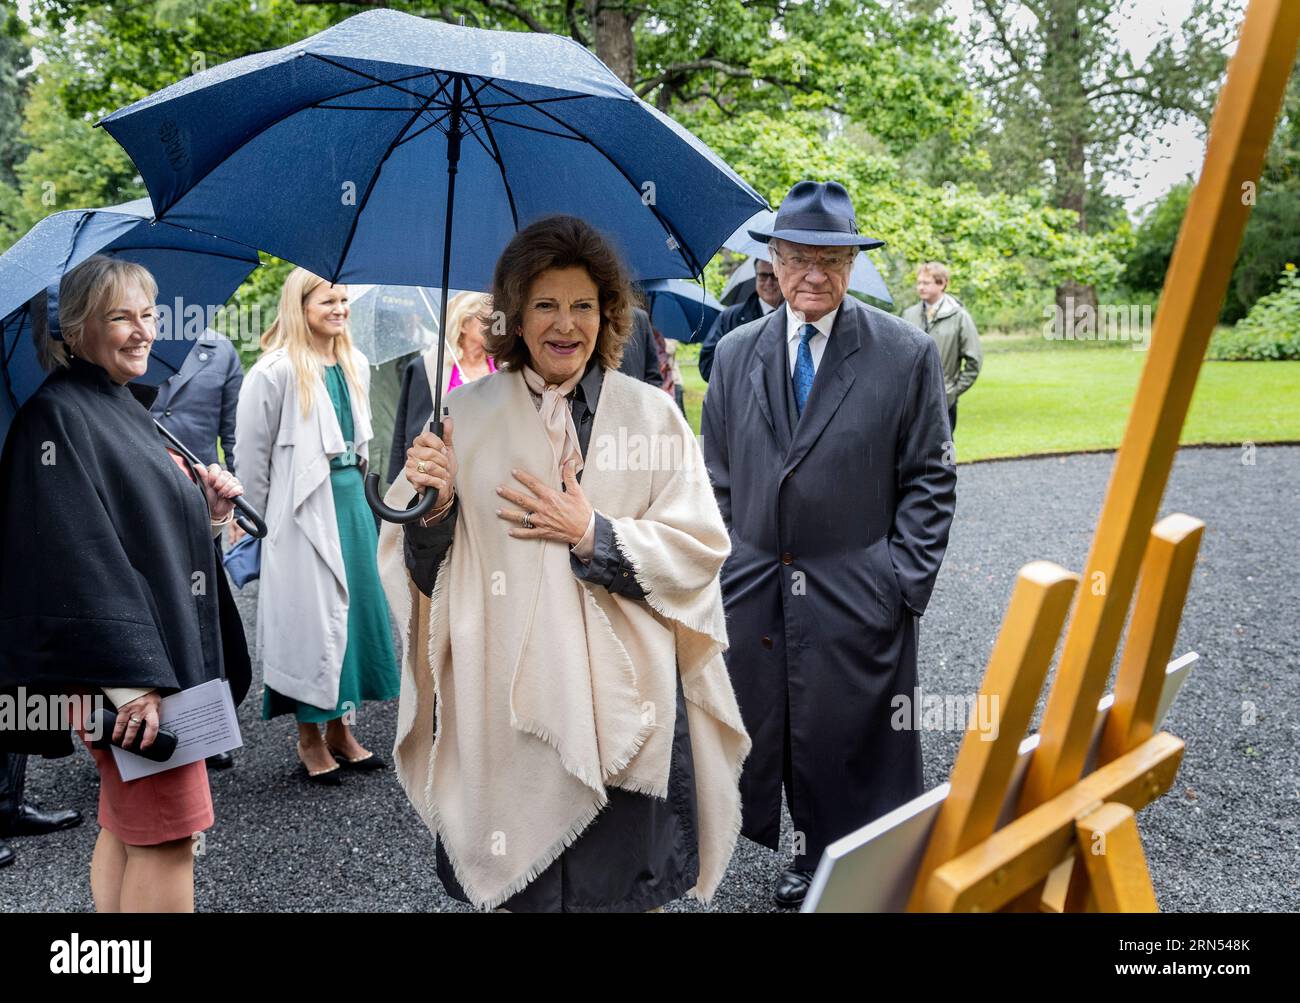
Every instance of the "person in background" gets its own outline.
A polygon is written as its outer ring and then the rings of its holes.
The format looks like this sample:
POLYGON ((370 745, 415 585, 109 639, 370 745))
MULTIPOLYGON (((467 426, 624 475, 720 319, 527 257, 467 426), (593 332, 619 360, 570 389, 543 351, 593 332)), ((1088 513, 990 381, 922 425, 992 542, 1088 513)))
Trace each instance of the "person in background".
POLYGON ((632 309, 632 332, 625 345, 618 371, 633 378, 657 387, 663 388, 663 379, 660 367, 660 356, 649 314, 639 306, 632 309))
POLYGON ((380 585, 376 561, 377 529, 362 490, 371 433, 368 398, 369 363, 349 337, 347 289, 296 267, 284 281, 277 319, 262 337, 263 354, 246 377, 236 413, 241 469, 249 500, 263 515, 271 531, 262 544, 258 613, 258 638, 265 680, 263 718, 293 712, 298 724, 297 754, 309 780, 337 786, 340 769, 373 770, 387 765, 358 742, 349 727, 363 701, 395 699, 400 687, 386 603, 380 585))
POLYGON ((982 351, 975 323, 960 302, 948 292, 950 271, 940 262, 927 262, 918 269, 916 290, 921 300, 903 312, 903 319, 928 333, 938 344, 946 391, 950 426, 955 430, 957 419, 957 400, 969 390, 978 377, 982 362, 982 351))
MULTIPOLYGON (((227 471, 235 473, 235 418, 238 399, 243 380, 243 368, 237 351, 230 339, 208 328, 195 342, 179 371, 161 384, 149 413, 207 465, 218 463, 218 439, 227 471)), ((233 754, 228 752, 208 757, 209 767, 226 770, 234 765, 233 754)), ((221 545, 219 536, 215 544, 220 561, 221 545)))
POLYGON ((675 355, 679 344, 676 340, 665 338, 658 328, 652 328, 658 353, 660 372, 664 391, 672 396, 684 416, 686 415, 684 404, 684 390, 679 366, 675 355))
MULTIPOLYGON (((374 434, 371 440, 383 444, 392 443, 397 425, 397 412, 400 405, 404 375, 409 364, 420 356, 418 352, 411 352, 370 367, 370 385, 371 421, 374 434)), ((390 482, 385 476, 381 476, 380 495, 385 494, 390 482)), ((375 472, 386 475, 387 471, 376 468, 375 472)))
MULTIPOLYGON (((0 837, 10 836, 16 837, 42 835, 79 825, 83 820, 82 814, 74 809, 47 811, 24 799, 24 789, 27 755, 14 752, 0 751, 0 837)), ((4 839, 0 838, 0 868, 12 865, 16 859, 15 852, 4 839)))
MULTIPOLYGON (((448 302, 447 329, 455 334, 445 348, 443 393, 495 371, 495 363, 485 349, 485 338, 492 325, 492 299, 489 294, 467 291, 456 294, 448 302)), ((428 427, 433 409, 433 386, 437 371, 438 347, 436 343, 429 350, 411 360, 404 371, 392 432, 386 479, 390 484, 399 475, 406 458, 406 451, 418 435, 428 427)))
POLYGON ((783 297, 771 263, 757 258, 754 263, 755 271, 755 290, 740 302, 728 307, 716 318, 700 348, 699 357, 699 367, 701 378, 707 383, 710 377, 717 344, 721 338, 735 328, 767 315, 781 305, 783 297))

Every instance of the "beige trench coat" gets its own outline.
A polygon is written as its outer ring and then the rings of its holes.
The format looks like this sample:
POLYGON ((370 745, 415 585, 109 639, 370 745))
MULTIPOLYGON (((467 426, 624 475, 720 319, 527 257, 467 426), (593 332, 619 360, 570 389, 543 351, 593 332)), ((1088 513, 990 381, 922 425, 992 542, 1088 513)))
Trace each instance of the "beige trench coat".
MULTIPOLYGON (((330 708, 337 706, 340 674, 347 643, 348 592, 329 475, 331 459, 349 449, 322 380, 310 413, 304 418, 300 411, 295 372, 284 348, 265 354, 245 377, 237 408, 236 440, 239 444, 239 473, 248 500, 263 513, 269 530, 262 547, 257 636, 265 683, 282 694, 317 707, 330 708)), ((365 461, 372 432, 369 408, 369 362, 354 350, 355 369, 365 393, 350 393, 358 457, 365 461)))

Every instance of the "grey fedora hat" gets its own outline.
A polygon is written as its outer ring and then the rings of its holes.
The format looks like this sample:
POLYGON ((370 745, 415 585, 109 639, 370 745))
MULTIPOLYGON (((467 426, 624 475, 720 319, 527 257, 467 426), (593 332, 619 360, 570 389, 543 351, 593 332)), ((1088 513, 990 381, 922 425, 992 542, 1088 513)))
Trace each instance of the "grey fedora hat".
POLYGON ((831 246, 852 246, 867 249, 883 246, 885 241, 858 233, 853 204, 845 188, 837 182, 816 182, 805 180, 795 184, 781 203, 771 231, 749 230, 749 236, 766 244, 774 237, 801 244, 831 246))

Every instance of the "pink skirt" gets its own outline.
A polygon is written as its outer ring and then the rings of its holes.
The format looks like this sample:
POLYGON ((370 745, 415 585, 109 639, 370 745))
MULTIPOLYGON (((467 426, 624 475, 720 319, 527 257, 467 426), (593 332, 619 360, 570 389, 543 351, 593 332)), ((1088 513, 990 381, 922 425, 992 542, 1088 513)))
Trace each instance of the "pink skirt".
POLYGON ((98 813, 99 824, 127 845, 150 846, 189 837, 214 825, 214 814, 205 761, 201 760, 160 773, 130 781, 123 782, 111 752, 87 746, 99 770, 100 790, 98 813))

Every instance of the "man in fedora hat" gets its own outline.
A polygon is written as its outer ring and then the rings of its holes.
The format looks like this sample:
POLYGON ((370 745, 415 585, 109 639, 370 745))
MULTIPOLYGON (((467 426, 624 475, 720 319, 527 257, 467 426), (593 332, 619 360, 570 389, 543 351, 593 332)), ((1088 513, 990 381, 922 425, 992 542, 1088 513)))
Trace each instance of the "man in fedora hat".
POLYGON ((702 421, 706 464, 733 544, 721 576, 730 642, 726 660, 752 747, 741 779, 744 835, 777 850, 783 784, 794 824, 794 862, 777 881, 777 905, 800 905, 825 846, 922 792, 920 734, 891 726, 899 696, 911 701, 917 682, 917 619, 924 611, 944 554, 955 503, 955 469, 945 448, 950 439, 943 375, 935 341, 901 320, 845 295, 855 253, 883 242, 858 233, 852 202, 841 184, 802 181, 789 190, 770 232, 749 231, 769 246, 785 306, 735 330, 719 342, 702 421))

